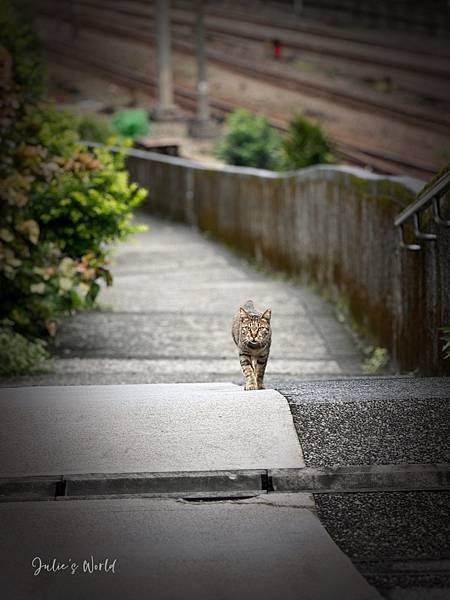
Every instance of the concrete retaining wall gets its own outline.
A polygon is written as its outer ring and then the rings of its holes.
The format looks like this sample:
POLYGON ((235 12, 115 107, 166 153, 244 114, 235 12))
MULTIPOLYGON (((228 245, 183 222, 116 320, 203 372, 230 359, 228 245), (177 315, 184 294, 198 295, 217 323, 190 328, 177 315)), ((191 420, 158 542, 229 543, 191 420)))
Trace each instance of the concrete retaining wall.
MULTIPOLYGON (((273 267, 301 277, 318 288, 343 307, 375 344, 388 348, 397 367, 404 371, 418 370, 427 374, 450 373, 450 361, 443 361, 439 328, 450 323, 450 233, 440 229, 437 243, 424 243, 423 251, 412 253, 400 248, 396 230, 393 225, 394 217, 411 202, 423 183, 409 178, 381 177, 356 168, 321 166, 283 175, 261 170, 235 167, 204 167, 186 160, 147 152, 131 151, 128 162, 132 178, 151 190, 146 208, 152 213, 193 225, 246 254, 273 267)), ((428 223, 430 230, 434 230, 434 223, 428 223)))

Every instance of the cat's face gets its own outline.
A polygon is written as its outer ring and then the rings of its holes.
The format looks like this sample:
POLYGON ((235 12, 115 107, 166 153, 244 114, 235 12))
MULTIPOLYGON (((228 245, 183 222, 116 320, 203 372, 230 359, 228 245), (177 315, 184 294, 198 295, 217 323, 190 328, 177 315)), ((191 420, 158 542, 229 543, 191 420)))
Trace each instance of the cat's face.
POLYGON ((268 309, 259 315, 250 314, 242 308, 240 308, 240 344, 252 350, 264 347, 270 339, 270 326, 271 310, 268 309))

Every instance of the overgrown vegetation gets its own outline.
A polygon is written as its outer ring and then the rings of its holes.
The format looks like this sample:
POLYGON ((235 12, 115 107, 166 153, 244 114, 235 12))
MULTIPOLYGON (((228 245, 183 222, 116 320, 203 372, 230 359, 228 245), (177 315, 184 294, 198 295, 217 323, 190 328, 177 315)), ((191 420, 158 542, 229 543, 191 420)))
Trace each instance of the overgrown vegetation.
POLYGON ((419 198, 436 183, 447 173, 450 171, 450 163, 448 163, 437 172, 423 187, 417 194, 417 198, 419 198))
POLYGON ((117 112, 112 119, 112 128, 118 135, 124 138, 130 138, 135 139, 139 137, 148 135, 150 130, 150 126, 147 112, 143 109, 128 109, 117 112))
POLYGON ((84 113, 78 117, 76 123, 77 131, 81 140, 105 144, 111 143, 115 137, 115 133, 111 125, 109 117, 96 113, 84 113))
POLYGON ((298 169, 318 164, 326 164, 334 161, 333 151, 333 147, 331 143, 326 137, 319 126, 313 123, 301 115, 297 115, 290 123, 287 135, 283 140, 284 162, 284 166, 289 169, 298 169))
POLYGON ((90 142, 94 142, 113 145, 117 143, 118 139, 122 140, 132 141, 139 137, 148 135, 150 131, 150 122, 146 111, 142 109, 128 109, 119 111, 111 117, 97 113, 84 113, 79 116, 76 121, 76 128, 81 139, 90 142))
POLYGON ((20 21, 18 18, 10 0, 0 0, 0 84, 3 97, 11 86, 20 89, 22 95, 29 99, 35 99, 41 96, 45 87, 44 71, 36 39, 31 30, 29 11, 26 3, 22 2, 18 3, 20 7, 20 21))
POLYGON ((31 340, 20 334, 15 331, 12 322, 8 320, 3 320, 0 324, 0 376, 10 375, 24 373, 28 373, 45 369, 48 365, 49 353, 46 351, 44 342, 39 339, 35 340, 31 340))
POLYGON ((362 364, 362 369, 364 373, 373 375, 382 371, 388 366, 389 362, 389 354, 386 348, 379 347, 370 347, 365 350, 366 355, 367 355, 362 364))
POLYGON ((10 5, 4 0, 0 0, 0 84, 2 95, 0 110, 0 135, 2 142, 2 160, 0 166, 0 286, 2 298, 0 312, 2 348, 7 348, 8 358, 1 356, 2 373, 30 370, 41 364, 45 357, 43 345, 36 338, 55 333, 59 317, 74 310, 93 306, 102 280, 107 286, 113 282, 108 266, 108 248, 111 242, 123 239, 138 229, 130 224, 132 211, 143 199, 147 192, 128 182, 123 154, 114 155, 101 148, 91 152, 79 141, 74 117, 59 112, 49 104, 42 101, 42 71, 32 36, 18 21, 10 5))
POLYGON ((333 162, 333 146, 318 126, 299 114, 291 120, 287 133, 284 137, 274 129, 265 117, 254 115, 243 109, 238 109, 229 115, 227 119, 224 136, 217 150, 218 157, 222 159, 229 164, 276 170, 290 170, 302 168, 316 164, 321 164, 333 162))
POLYGON ((229 164, 275 170, 281 168, 282 160, 282 144, 281 137, 271 126, 266 117, 254 115, 243 109, 238 109, 229 115, 226 122, 225 134, 217 150, 217 156, 229 164))

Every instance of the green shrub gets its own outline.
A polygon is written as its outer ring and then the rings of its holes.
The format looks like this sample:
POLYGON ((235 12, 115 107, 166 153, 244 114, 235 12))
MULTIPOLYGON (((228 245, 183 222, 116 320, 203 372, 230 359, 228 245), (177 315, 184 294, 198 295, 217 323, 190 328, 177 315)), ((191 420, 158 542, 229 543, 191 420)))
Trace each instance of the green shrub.
POLYGON ((283 139, 265 117, 254 115, 243 109, 239 109, 231 113, 227 119, 224 136, 218 147, 217 156, 229 164, 277 170, 286 170, 303 168, 312 165, 333 162, 333 145, 325 136, 318 125, 315 125, 303 116, 297 116, 291 121, 287 134, 283 139))
MULTIPOLYGON (((50 105, 39 101, 39 86, 33 81, 33 92, 29 90, 18 61, 22 60, 21 46, 17 40, 10 40, 9 45, 0 46, 0 85, 3 92, 0 108, 0 137, 2 141, 2 158, 0 165, 0 285, 1 292, 0 321, 8 320, 10 331, 30 337, 55 333, 57 318, 75 309, 92 306, 100 288, 99 281, 109 286, 113 280, 108 266, 108 255, 110 244, 142 228, 131 226, 132 211, 145 197, 147 192, 128 182, 123 153, 113 154, 102 148, 89 151, 79 140, 74 117, 58 111, 50 105)), ((1 24, 14 18, 13 12, 1 13, 1 24)), ((10 26, 12 31, 20 30, 12 19, 10 26)))
POLYGON ((78 117, 76 124, 78 133, 81 139, 85 141, 95 142, 105 144, 109 144, 114 136, 114 131, 111 125, 109 118, 104 115, 100 115, 96 113, 86 113, 78 117))
POLYGON ((112 127, 116 133, 125 138, 130 138, 135 139, 135 138, 148 135, 150 130, 148 115, 146 111, 142 109, 129 109, 117 112, 112 119, 112 127))
POLYGON ((369 374, 375 374, 383 370, 389 363, 389 355, 388 351, 384 348, 380 347, 371 347, 366 349, 367 357, 362 364, 362 369, 364 373, 369 374))
POLYGON ((0 211, 2 226, 0 230, 0 284, 3 294, 0 316, 12 319, 19 331, 29 334, 40 335, 45 327, 52 331, 56 317, 73 309, 92 305, 100 288, 97 280, 102 279, 109 285, 112 280, 108 267, 108 244, 125 237, 137 229, 130 225, 132 210, 145 198, 145 191, 128 182, 127 172, 123 170, 123 156, 100 148, 90 152, 76 138, 73 118, 45 105, 33 106, 29 105, 24 107, 10 140, 12 144, 7 152, 8 162, 1 167, 0 197, 2 201, 0 211))
POLYGON ((238 109, 229 115, 226 122, 225 134, 217 149, 217 156, 229 164, 275 170, 281 168, 281 157, 282 143, 280 135, 272 128, 266 117, 254 115, 243 109, 238 109))
POLYGON ((288 169, 297 169, 307 167, 313 165, 333 162, 333 145, 326 137, 319 126, 314 124, 304 117, 299 115, 293 118, 291 122, 286 136, 283 142, 284 157, 284 166, 288 169))
POLYGON ((43 370, 47 367, 49 355, 42 340, 30 340, 18 333, 14 331, 11 322, 6 320, 0 323, 0 376, 21 374, 43 370))
POLYGON ((40 97, 44 90, 44 75, 39 48, 35 37, 32 33, 30 25, 31 17, 30 13, 31 3, 20 2, 19 8, 21 19, 18 19, 11 0, 0 0, 0 67, 3 67, 3 74, 0 68, 0 97, 6 96, 12 87, 20 87, 22 94, 29 100, 40 97))

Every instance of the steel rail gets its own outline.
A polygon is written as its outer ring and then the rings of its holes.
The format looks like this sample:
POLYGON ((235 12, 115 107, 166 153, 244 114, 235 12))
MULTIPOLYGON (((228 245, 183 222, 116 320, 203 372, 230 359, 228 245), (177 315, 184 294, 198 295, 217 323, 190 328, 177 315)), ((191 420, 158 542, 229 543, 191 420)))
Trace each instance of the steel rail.
POLYGON ((414 202, 407 207, 398 215, 394 221, 394 225, 398 228, 400 243, 401 247, 413 251, 417 251, 422 249, 420 244, 406 242, 405 237, 404 224, 412 218, 414 235, 417 239, 425 241, 435 241, 437 237, 436 233, 430 233, 424 232, 421 228, 420 214, 432 205, 434 222, 439 226, 450 227, 450 221, 442 218, 440 200, 445 193, 450 189, 450 171, 447 171, 432 184, 423 191, 414 202))

